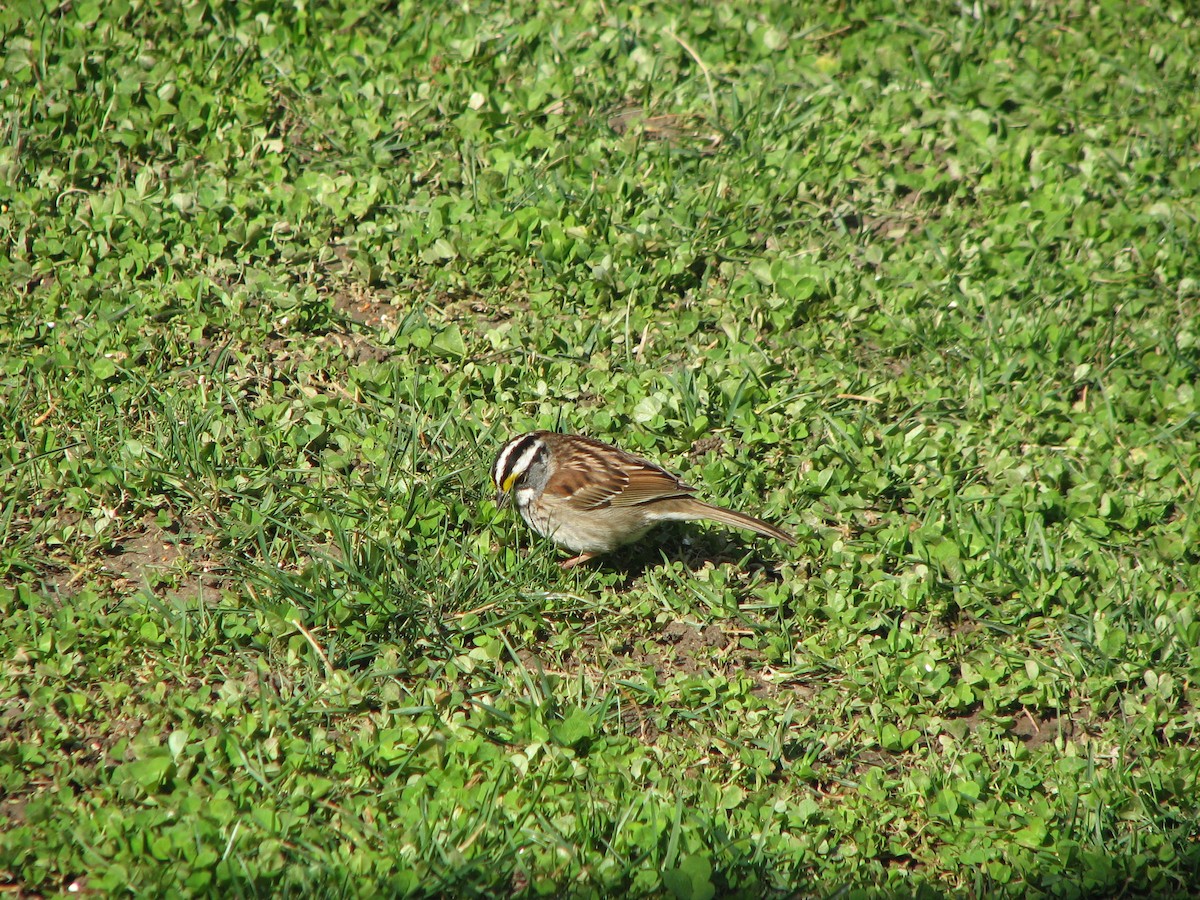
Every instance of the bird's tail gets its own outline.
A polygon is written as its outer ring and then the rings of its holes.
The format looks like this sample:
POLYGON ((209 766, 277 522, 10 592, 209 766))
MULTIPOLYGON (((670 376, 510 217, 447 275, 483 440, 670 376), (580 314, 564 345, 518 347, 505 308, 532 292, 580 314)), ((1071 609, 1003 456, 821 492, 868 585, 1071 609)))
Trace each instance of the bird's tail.
POLYGON ((710 504, 691 498, 676 500, 665 500, 655 503, 661 513, 670 510, 670 515, 662 518, 687 519, 705 519, 736 528, 747 529, 792 545, 796 543, 795 538, 787 532, 769 523, 750 515, 710 504))

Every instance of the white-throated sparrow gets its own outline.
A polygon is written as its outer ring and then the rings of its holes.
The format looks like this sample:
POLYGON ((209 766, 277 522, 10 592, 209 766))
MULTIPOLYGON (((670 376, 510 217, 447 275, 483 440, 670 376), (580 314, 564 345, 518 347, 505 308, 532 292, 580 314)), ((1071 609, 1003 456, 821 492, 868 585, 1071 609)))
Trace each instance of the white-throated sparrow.
POLYGON ((750 530, 794 545, 794 538, 786 532, 753 516, 705 503, 692 497, 694 489, 653 463, 596 440, 577 435, 540 431, 514 437, 501 449, 491 470, 501 507, 512 496, 525 522, 535 531, 579 555, 560 563, 566 569, 640 538, 655 524, 662 521, 703 519, 750 530))

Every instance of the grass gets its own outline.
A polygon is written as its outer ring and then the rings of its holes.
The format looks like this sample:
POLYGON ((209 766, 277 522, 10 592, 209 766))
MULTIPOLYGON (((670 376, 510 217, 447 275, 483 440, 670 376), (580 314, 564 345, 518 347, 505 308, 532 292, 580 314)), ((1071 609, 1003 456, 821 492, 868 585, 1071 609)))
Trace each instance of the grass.
POLYGON ((862 5, 459 5, 38 3, 0 7, 0 231, 4 239, 0 348, 0 886, 20 897, 67 893, 604 896, 1190 896, 1200 885, 1199 377, 1200 31, 1186 4, 862 5), (586 432, 662 461, 712 498, 794 529, 795 549, 715 528, 675 526, 604 562, 562 573, 557 551, 493 505, 487 467, 507 436, 539 426, 586 432))

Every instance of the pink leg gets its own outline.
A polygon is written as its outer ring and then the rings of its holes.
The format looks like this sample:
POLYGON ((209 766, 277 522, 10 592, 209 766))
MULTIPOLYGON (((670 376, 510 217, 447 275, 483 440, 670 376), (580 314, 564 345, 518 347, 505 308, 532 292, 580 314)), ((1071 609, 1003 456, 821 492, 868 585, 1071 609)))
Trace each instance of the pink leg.
POLYGON ((573 558, 560 562, 560 567, 565 570, 572 568, 595 557, 598 554, 587 552, 573 558))

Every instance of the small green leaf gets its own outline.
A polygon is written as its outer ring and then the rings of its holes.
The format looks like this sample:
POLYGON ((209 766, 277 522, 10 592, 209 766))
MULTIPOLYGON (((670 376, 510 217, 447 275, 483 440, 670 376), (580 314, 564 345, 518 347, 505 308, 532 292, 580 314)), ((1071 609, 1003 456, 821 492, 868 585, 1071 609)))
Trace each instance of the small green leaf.
POLYGON ((460 358, 466 355, 466 349, 462 334, 457 325, 453 325, 438 333, 432 340, 431 349, 436 355, 444 357, 460 358))
POLYGON ((765 259, 760 258, 750 262, 749 269, 752 275, 761 283, 765 285, 773 285, 775 280, 770 262, 765 259))
POLYGON ((736 785, 728 785, 723 792, 719 802, 720 808, 728 810, 735 809, 743 803, 746 797, 745 791, 736 785))
POLYGON ((633 410, 632 415, 633 420, 639 424, 643 424, 650 421, 661 412, 663 405, 661 400, 655 396, 650 396, 643 399, 637 403, 633 410))
POLYGON ((1013 837, 1016 842, 1024 846, 1032 848, 1040 847, 1044 841, 1048 831, 1046 823, 1041 818, 1031 818, 1027 826, 1016 831, 1013 837))
POLYGON ((550 733, 555 742, 562 746, 572 747, 592 736, 594 732, 594 725, 592 717, 586 711, 576 708, 563 721, 551 727, 550 733))
POLYGON ((788 42, 788 34, 773 26, 769 26, 763 30, 762 35, 763 46, 770 51, 775 52, 781 50, 787 46, 788 42))
POLYGON ((886 749, 893 752, 897 752, 901 750, 901 737, 899 729, 893 724, 887 723, 882 728, 880 732, 880 743, 886 749))
POLYGON ((712 868, 710 860, 705 856, 694 854, 685 858, 678 868, 664 871, 663 880, 669 891, 679 900, 712 900, 716 893, 716 889, 711 880, 712 868))
POLYGON ((168 755, 159 755, 144 759, 132 761, 121 766, 121 774, 147 791, 155 791, 163 785, 174 764, 168 755))

